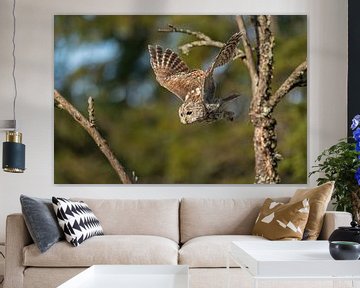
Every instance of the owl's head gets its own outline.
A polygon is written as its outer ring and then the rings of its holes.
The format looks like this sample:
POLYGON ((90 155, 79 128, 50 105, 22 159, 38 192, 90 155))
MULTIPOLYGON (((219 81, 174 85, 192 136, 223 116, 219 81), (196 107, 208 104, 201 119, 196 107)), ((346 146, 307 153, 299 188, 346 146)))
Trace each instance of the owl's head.
POLYGON ((184 124, 189 124, 197 121, 201 121, 205 120, 207 116, 207 112, 206 108, 203 103, 185 102, 180 106, 179 111, 180 122, 184 124))

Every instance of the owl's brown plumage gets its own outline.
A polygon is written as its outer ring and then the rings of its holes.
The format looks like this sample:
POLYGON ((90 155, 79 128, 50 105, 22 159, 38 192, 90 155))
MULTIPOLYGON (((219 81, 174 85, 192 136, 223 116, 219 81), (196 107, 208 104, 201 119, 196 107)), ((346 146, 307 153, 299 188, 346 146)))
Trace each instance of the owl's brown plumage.
POLYGON ((198 69, 192 71, 176 53, 169 49, 164 50, 158 45, 154 46, 150 45, 148 47, 150 55, 150 64, 153 69, 159 84, 177 96, 184 102, 179 109, 179 116, 182 123, 187 124, 197 121, 213 121, 222 118, 233 118, 230 114, 222 109, 222 100, 215 97, 215 84, 212 76, 214 69, 227 63, 232 60, 241 37, 241 33, 235 33, 221 49, 209 69, 205 71, 198 69))

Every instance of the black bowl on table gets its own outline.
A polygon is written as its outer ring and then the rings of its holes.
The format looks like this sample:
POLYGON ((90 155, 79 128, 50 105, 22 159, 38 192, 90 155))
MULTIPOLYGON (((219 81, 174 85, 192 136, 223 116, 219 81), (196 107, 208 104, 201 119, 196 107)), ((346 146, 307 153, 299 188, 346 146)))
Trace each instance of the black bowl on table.
POLYGON ((331 241, 329 245, 329 250, 332 257, 336 260, 358 260, 360 256, 360 244, 356 242, 342 241, 331 241))

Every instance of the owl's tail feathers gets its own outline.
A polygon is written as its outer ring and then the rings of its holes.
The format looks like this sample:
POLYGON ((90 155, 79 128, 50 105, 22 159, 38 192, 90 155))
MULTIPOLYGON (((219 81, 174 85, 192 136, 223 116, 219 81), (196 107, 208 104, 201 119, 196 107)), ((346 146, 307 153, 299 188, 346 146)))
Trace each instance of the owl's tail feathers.
POLYGON ((242 35, 241 31, 237 33, 233 34, 223 47, 222 47, 211 66, 208 70, 208 74, 212 74, 214 69, 221 66, 226 64, 232 60, 236 53, 236 48, 240 41, 242 35))
POLYGON ((148 45, 148 48, 150 56, 150 63, 154 71, 163 72, 164 76, 169 76, 181 72, 188 72, 189 70, 188 66, 181 59, 176 53, 169 49, 167 49, 164 51, 162 47, 157 45, 156 46, 148 45))
POLYGON ((237 94, 232 94, 222 99, 224 102, 228 102, 238 98, 243 95, 237 94))

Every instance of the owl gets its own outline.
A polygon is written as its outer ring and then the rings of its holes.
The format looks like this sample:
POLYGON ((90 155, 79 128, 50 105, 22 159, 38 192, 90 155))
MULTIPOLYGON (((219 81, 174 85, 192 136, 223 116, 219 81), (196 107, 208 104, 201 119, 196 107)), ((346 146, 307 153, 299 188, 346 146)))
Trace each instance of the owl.
POLYGON ((215 96, 215 83, 213 77, 214 69, 223 65, 232 60, 235 54, 237 46, 241 38, 241 33, 234 33, 221 49, 209 68, 205 71, 199 69, 191 70, 181 58, 176 53, 169 49, 163 50, 162 46, 155 46, 149 45, 148 48, 150 56, 150 63, 159 84, 177 96, 183 102, 179 109, 180 122, 184 124, 188 124, 196 122, 210 122, 222 119, 233 120, 238 114, 236 101, 240 95, 236 94, 221 98, 215 96))

